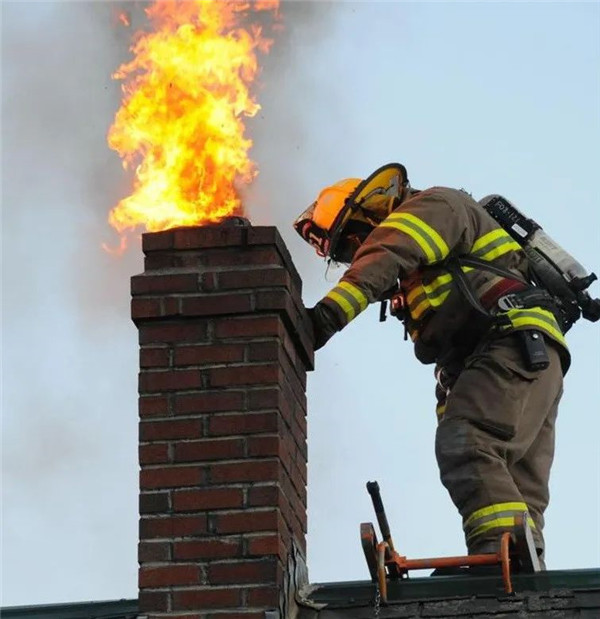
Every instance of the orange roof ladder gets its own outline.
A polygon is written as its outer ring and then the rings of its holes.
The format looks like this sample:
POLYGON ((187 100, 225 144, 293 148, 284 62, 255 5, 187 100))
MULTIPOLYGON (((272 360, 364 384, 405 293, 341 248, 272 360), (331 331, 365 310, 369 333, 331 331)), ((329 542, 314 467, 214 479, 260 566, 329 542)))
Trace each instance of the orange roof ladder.
POLYGON ((513 531, 504 533, 501 538, 499 551, 497 553, 418 559, 408 559, 395 550, 377 481, 367 483, 367 488, 372 500, 383 541, 378 542, 373 524, 369 522, 360 524, 360 533, 362 546, 372 581, 377 583, 382 603, 387 603, 387 580, 398 580, 408 578, 409 570, 447 568, 456 567, 491 566, 500 565, 505 592, 513 593, 511 572, 532 573, 541 570, 526 512, 516 518, 516 523, 513 531))

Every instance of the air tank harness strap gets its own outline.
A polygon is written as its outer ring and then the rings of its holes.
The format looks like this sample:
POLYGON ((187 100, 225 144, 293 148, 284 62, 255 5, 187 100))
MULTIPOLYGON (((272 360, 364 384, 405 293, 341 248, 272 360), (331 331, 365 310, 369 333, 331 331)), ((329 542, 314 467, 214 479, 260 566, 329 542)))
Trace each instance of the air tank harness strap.
POLYGON ((491 318, 498 327, 510 325, 510 320, 505 312, 514 309, 526 309, 536 307, 540 307, 553 313, 562 329, 563 323, 562 317, 552 297, 546 290, 526 284, 523 290, 506 294, 497 299, 495 306, 501 313, 491 312, 484 307, 464 272, 462 267, 470 267, 476 269, 488 271, 496 275, 522 283, 515 274, 506 269, 493 265, 486 261, 470 256, 454 256, 445 262, 445 267, 453 276, 459 289, 474 309, 488 318, 491 318))

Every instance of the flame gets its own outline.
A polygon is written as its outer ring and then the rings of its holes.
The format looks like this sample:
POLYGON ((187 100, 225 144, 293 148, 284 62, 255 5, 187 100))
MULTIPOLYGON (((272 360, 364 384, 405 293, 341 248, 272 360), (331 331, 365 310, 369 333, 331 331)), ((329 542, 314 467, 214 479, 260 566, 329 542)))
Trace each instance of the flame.
POLYGON ((109 222, 121 235, 140 226, 151 232, 178 226, 215 222, 226 216, 244 212, 238 190, 240 183, 249 184, 257 174, 257 167, 248 155, 253 142, 245 136, 244 118, 254 116, 261 107, 250 94, 250 87, 259 71, 257 55, 268 51, 272 43, 257 21, 277 24, 279 0, 189 0, 157 0, 145 11, 152 27, 150 31, 138 33, 131 48, 134 58, 117 69, 112 78, 123 80, 123 102, 108 133, 108 145, 122 157, 124 169, 135 169, 133 191, 110 211, 109 222))
POLYGON ((126 12, 122 12, 118 14, 118 18, 122 25, 126 26, 124 27, 129 27, 131 24, 130 15, 126 12))

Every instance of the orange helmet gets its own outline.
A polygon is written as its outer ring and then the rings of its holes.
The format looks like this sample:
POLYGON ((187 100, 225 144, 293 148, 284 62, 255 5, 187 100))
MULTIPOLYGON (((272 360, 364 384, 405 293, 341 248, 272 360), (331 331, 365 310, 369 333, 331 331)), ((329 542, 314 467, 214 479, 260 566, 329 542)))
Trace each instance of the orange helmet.
POLYGON ((407 173, 404 165, 393 163, 379 168, 365 180, 354 178, 347 178, 323 189, 316 200, 294 222, 295 229, 307 242, 314 246, 319 255, 337 260, 336 249, 344 232, 351 221, 368 228, 369 231, 384 219, 391 210, 392 199, 400 197, 402 188, 408 185, 407 173))

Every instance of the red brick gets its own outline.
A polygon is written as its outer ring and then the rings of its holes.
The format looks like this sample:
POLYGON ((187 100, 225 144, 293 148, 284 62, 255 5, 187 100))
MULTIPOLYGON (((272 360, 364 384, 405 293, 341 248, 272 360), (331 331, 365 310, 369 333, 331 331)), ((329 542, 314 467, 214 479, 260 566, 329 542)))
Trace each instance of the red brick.
POLYGON ((296 512, 292 507, 290 502, 285 495, 279 506, 284 519, 289 526, 300 539, 306 532, 306 521, 305 514, 296 512))
POLYGON ((272 226, 252 226, 248 229, 247 240, 248 245, 274 245, 279 248, 279 246, 286 247, 283 243, 278 230, 272 226))
POLYGON ((182 585, 190 585, 199 583, 201 576, 199 567, 195 565, 169 565, 156 567, 142 566, 139 571, 139 588, 160 587, 182 585))
POLYGON ((163 307, 160 299, 150 298, 132 298, 130 305, 131 316, 134 321, 146 318, 156 318, 163 315, 163 307))
POLYGON ((174 399, 173 411, 175 415, 187 415, 205 413, 214 413, 218 412, 242 410, 244 406, 244 391, 206 391, 201 393, 176 395, 174 399))
POLYGON ((248 461, 232 463, 212 464, 209 469, 210 482, 215 483, 256 482, 276 481, 279 478, 280 468, 278 460, 266 460, 262 461, 248 461))
POLYGON ((201 420, 197 419, 174 420, 171 419, 163 421, 140 421, 140 441, 147 441, 164 440, 184 438, 192 439, 201 437, 203 433, 201 420))
POLYGON ((202 387, 202 377, 199 370, 171 370, 169 371, 141 372, 139 376, 139 389, 140 393, 146 393, 170 391, 181 391, 193 389, 198 389, 202 387))
POLYGON ((270 340, 268 341, 254 342, 249 345, 248 350, 248 361, 277 361, 281 350, 281 343, 277 340, 270 340))
POLYGON ((293 325, 301 325, 301 321, 298 315, 298 312, 294 306, 290 293, 283 288, 278 290, 268 290, 258 291, 255 297, 256 309, 262 311, 284 310, 293 325))
POLYGON ((243 494, 241 488, 203 488, 203 489, 180 491, 174 493, 173 498, 173 508, 175 512, 192 511, 207 511, 216 509, 220 509, 242 507, 243 501, 243 494))
POLYGON ((261 506, 277 506, 279 503, 281 491, 280 487, 276 485, 266 485, 262 486, 253 486, 248 490, 247 499, 247 505, 256 507, 261 506))
POLYGON ((243 409, 244 395, 244 391, 217 391, 215 392, 205 392, 194 394, 176 395, 174 398, 173 410, 175 415, 184 415, 217 412, 234 411, 243 409))
POLYGON ((243 242, 243 236, 246 234, 245 229, 239 226, 225 226, 217 224, 198 227, 178 228, 174 230, 174 240, 173 245, 174 249, 203 249, 217 247, 235 247, 236 251, 243 242))
POLYGON ((158 250, 171 249, 173 246, 173 238, 174 234, 172 229, 169 230, 142 234, 142 248, 144 253, 158 250))
POLYGON ((145 396, 139 398, 139 414, 142 418, 166 416, 169 414, 169 405, 167 396, 145 396))
POLYGON ((247 438, 248 452, 248 456, 254 457, 267 456, 276 456, 280 454, 281 444, 281 439, 280 435, 270 435, 266 436, 255 436, 247 438))
POLYGON ((217 272, 205 271, 201 273, 200 288, 201 292, 211 292, 216 291, 217 287, 217 272))
POLYGON ((281 488, 284 494, 291 502, 294 508, 298 513, 305 512, 307 499, 306 486, 303 485, 298 488, 294 485, 288 475, 281 475, 281 488))
POLYGON ((213 539, 209 540, 175 542, 173 549, 173 555, 175 560, 204 560, 235 557, 241 555, 241 543, 239 539, 213 539))
POLYGON ((147 563, 169 561, 171 558, 171 544, 168 542, 153 542, 143 541, 138 544, 138 561, 141 563, 147 563))
POLYGON ((163 272, 166 269, 173 270, 171 269, 188 270, 186 267, 194 267, 197 269, 199 263, 198 256, 193 252, 172 252, 162 253, 152 252, 147 254, 144 259, 144 264, 145 272, 149 273, 153 271, 163 272))
MULTIPOLYGON (((192 619, 264 619, 265 615, 265 611, 255 612, 250 611, 248 612, 243 612, 239 612, 211 613, 207 615, 202 615, 202 617, 194 618, 192 619)), ((177 617, 177 619, 187 619, 183 618, 177 617)))
POLYGON ((170 363, 170 353, 169 349, 165 347, 159 348, 140 348, 140 367, 145 368, 168 367, 170 363))
POLYGON ((140 514, 145 514, 162 512, 166 512, 170 510, 169 496, 169 492, 157 492, 155 493, 141 493, 139 496, 139 510, 140 514))
POLYGON ((247 591, 247 603, 248 607, 263 607, 267 608, 272 607, 277 608, 279 604, 279 600, 280 592, 278 587, 253 587, 247 591))
POLYGON ((275 534, 270 535, 266 535, 250 537, 247 541, 247 554, 251 556, 280 555, 286 554, 280 536, 275 534))
POLYGON ((205 515, 197 515, 195 516, 184 516, 151 518, 145 517, 140 520, 140 539, 152 539, 194 536, 207 533, 207 520, 205 515))
POLYGON ((259 265, 280 265, 282 261, 280 255, 275 247, 242 247, 236 250, 222 249, 215 249, 211 252, 207 252, 203 257, 202 263, 208 266, 236 266, 259 265))
POLYGON ((162 344, 171 343, 192 343, 206 340, 207 334, 207 322, 189 321, 181 322, 166 324, 161 323, 155 324, 143 324, 139 326, 139 342, 141 345, 154 343, 162 344))
POLYGON ((177 443, 174 447, 174 462, 190 462, 216 460, 222 460, 240 458, 244 456, 244 443, 243 439, 211 439, 213 440, 189 441, 177 443))
POLYGON ((260 410, 265 409, 278 408, 279 406, 281 395, 281 390, 277 387, 273 387, 267 389, 251 390, 248 394, 248 410, 260 410))
POLYGON ((215 335, 217 339, 227 338, 242 337, 276 336, 283 334, 283 326, 279 317, 275 316, 255 317, 243 317, 228 319, 221 319, 216 322, 215 335))
POLYGON ((157 591, 139 590, 139 611, 143 614, 157 612, 167 611, 169 602, 169 593, 165 591, 157 591))
POLYGON ((253 365, 223 368, 214 368, 209 371, 209 382, 212 387, 221 387, 245 385, 253 385, 278 383, 281 378, 281 369, 279 365, 275 364, 259 364, 253 365))
POLYGON ((214 525, 216 533, 223 534, 228 534, 249 532, 253 533, 261 531, 278 531, 279 521, 277 510, 271 510, 257 511, 247 510, 235 513, 224 513, 216 515, 214 525))
POLYGON ((169 449, 167 443, 160 443, 158 444, 148 444, 139 446, 139 462, 141 465, 148 464, 157 464, 169 462, 169 449))
POLYGON ((278 579, 279 571, 276 559, 264 559, 256 561, 246 561, 223 563, 213 563, 208 566, 208 581, 214 585, 225 584, 262 583, 275 583, 278 579))
POLYGON ((181 302, 181 312, 183 316, 214 316, 241 313, 247 313, 253 310, 252 303, 252 296, 248 293, 232 293, 224 295, 214 295, 210 294, 204 296, 182 297, 181 302))
POLYGON ((233 271, 226 271, 218 273, 218 286, 220 290, 233 289, 240 289, 249 288, 254 289, 263 287, 282 286, 290 287, 291 284, 289 275, 285 268, 281 267, 269 268, 257 268, 250 264, 250 268, 233 271))
POLYGON ((247 434, 266 432, 277 432, 279 428, 279 415, 275 412, 269 412, 267 413, 249 413, 217 415, 213 416, 209 419, 209 424, 208 433, 211 435, 224 435, 247 434))
POLYGON ((202 365, 243 361, 244 355, 244 345, 234 344, 229 345, 204 345, 179 347, 175 349, 174 356, 174 364, 177 366, 202 365))
POLYGON ((138 295, 168 293, 177 293, 194 292, 198 290, 198 273, 167 273, 169 274, 154 275, 146 274, 135 276, 131 278, 131 292, 133 296, 138 295))
POLYGON ((179 487, 199 485, 204 482, 204 471, 199 467, 170 467, 166 468, 144 469, 140 472, 140 489, 174 488, 179 487))
POLYGON ((238 588, 226 587, 222 588, 194 589, 190 590, 174 591, 172 595, 173 610, 192 610, 196 609, 202 611, 212 608, 223 608, 240 606, 242 602, 241 597, 242 590, 238 588))
POLYGON ((300 462, 293 463, 293 474, 290 476, 295 485, 300 492, 300 489, 306 486, 307 480, 307 467, 305 462, 300 461, 300 462))

